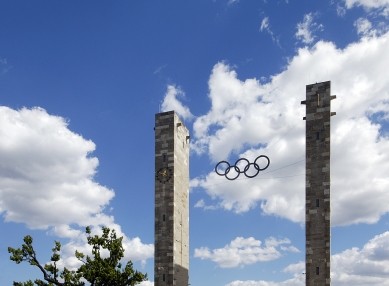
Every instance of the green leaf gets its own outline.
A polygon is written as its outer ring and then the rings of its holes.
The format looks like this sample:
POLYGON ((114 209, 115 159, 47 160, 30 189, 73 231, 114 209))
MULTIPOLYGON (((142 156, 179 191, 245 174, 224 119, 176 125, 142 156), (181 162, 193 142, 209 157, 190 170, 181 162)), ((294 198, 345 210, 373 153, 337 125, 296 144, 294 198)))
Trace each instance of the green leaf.
MULTIPOLYGON (((88 244, 92 246, 92 256, 85 256, 82 252, 75 251, 75 257, 83 263, 77 270, 69 270, 65 267, 61 272, 57 267, 56 262, 60 261, 60 254, 61 244, 55 240, 55 245, 52 249, 51 264, 47 264, 43 267, 41 267, 36 257, 35 251, 32 246, 33 239, 29 235, 24 238, 24 243, 21 248, 15 249, 8 246, 8 252, 11 253, 10 259, 18 264, 23 261, 27 261, 32 265, 37 266, 43 272, 44 278, 47 282, 38 279, 34 281, 35 285, 42 286, 62 285, 65 286, 82 286, 86 284, 81 280, 84 279, 93 285, 98 286, 116 285, 131 286, 135 285, 143 281, 147 280, 147 275, 133 269, 133 265, 131 261, 127 262, 124 268, 121 261, 124 256, 124 249, 122 243, 123 237, 117 238, 116 232, 106 227, 102 227, 102 235, 91 236, 91 231, 89 225, 86 230, 88 244), (101 251, 104 249, 109 251, 108 257, 101 257, 101 251), (56 279, 59 277, 63 280, 61 282, 56 279)), ((33 286, 33 281, 29 280, 26 282, 14 282, 13 286, 33 286)))

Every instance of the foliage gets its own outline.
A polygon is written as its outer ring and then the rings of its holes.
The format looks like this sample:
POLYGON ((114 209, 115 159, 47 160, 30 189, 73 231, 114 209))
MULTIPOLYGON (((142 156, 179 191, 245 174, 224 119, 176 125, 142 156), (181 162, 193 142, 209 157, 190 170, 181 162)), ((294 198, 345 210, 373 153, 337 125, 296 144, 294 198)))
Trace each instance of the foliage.
POLYGON ((92 246, 92 257, 84 255, 76 250, 75 255, 78 260, 83 264, 76 270, 70 270, 65 267, 61 272, 57 267, 57 263, 60 259, 60 254, 61 246, 60 242, 56 241, 51 258, 51 262, 42 266, 37 259, 36 254, 32 245, 33 240, 31 236, 27 235, 24 239, 24 243, 21 248, 15 249, 8 246, 8 252, 12 254, 9 258, 18 264, 26 260, 30 265, 37 266, 43 274, 45 281, 38 279, 33 282, 30 280, 26 282, 14 282, 13 286, 34 286, 34 284, 40 286, 52 286, 56 285, 69 286, 78 286, 85 285, 85 281, 89 282, 91 286, 132 286, 147 280, 147 275, 137 271, 134 271, 132 261, 128 261, 124 268, 120 261, 124 256, 124 250, 122 244, 123 237, 117 238, 115 230, 110 231, 110 228, 102 227, 103 232, 102 236, 91 236, 91 232, 89 226, 86 229, 88 244, 92 246), (107 249, 110 255, 104 259, 101 255, 101 249, 107 249), (61 278, 62 281, 57 280, 61 278))

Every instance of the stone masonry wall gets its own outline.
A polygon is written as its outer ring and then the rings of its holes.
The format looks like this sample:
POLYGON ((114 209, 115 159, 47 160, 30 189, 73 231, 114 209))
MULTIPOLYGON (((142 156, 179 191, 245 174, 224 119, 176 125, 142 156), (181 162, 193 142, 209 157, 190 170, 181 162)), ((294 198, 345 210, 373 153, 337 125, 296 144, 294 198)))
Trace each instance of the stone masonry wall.
POLYGON ((156 173, 155 188, 155 249, 154 286, 179 285, 187 286, 189 278, 189 132, 183 123, 174 111, 167 112, 156 114, 155 119, 155 169, 156 173), (158 178, 158 173, 166 170, 169 174, 164 176, 162 182, 158 178))
POLYGON ((330 95, 330 88, 331 84, 330 81, 308 85, 306 87, 306 100, 302 102, 306 107, 306 150, 306 285, 312 286, 317 285, 330 285, 331 281, 330 276, 330 188, 330 117, 336 113, 331 113, 331 100, 336 97, 330 95))

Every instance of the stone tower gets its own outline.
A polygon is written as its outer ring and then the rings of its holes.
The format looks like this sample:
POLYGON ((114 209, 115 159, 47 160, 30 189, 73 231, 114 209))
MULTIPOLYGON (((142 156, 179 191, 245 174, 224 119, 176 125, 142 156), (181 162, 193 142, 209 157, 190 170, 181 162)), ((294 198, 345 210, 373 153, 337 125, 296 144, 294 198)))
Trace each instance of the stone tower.
POLYGON ((301 103, 306 105, 306 139, 306 286, 321 285, 330 285, 331 281, 330 274, 330 239, 331 235, 330 230, 330 126, 331 116, 337 114, 331 111, 331 100, 336 98, 336 96, 331 96, 330 93, 331 82, 327 81, 306 86, 306 100, 301 103))
POLYGON ((155 247, 154 270, 154 286, 161 286, 172 285, 183 286, 188 286, 189 274, 189 137, 189 133, 186 127, 174 111, 170 111, 156 114, 155 119, 155 247))

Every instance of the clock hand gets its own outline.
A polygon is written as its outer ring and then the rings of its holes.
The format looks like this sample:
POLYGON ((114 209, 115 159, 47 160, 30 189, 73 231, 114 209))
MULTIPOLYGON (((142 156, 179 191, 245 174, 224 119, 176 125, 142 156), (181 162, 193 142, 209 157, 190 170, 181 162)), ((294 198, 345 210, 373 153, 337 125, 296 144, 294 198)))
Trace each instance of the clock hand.
POLYGON ((165 169, 163 172, 159 172, 159 174, 161 174, 163 176, 167 176, 167 173, 165 169))

